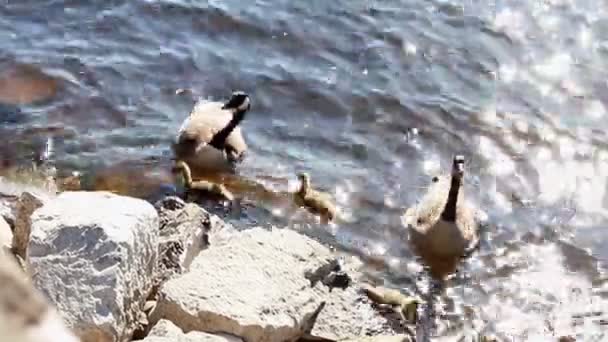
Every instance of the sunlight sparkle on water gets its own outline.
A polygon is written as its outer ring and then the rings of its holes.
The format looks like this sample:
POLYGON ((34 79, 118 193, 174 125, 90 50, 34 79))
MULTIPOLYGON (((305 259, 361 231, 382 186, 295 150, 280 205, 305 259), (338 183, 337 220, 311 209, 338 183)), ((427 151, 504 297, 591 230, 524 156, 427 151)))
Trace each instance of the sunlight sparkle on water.
POLYGON ((584 106, 583 114, 588 117, 594 119, 599 119, 605 116, 606 113, 606 109, 604 105, 598 100, 592 100, 586 103, 585 104, 585 108, 584 106))
POLYGON ((540 76, 553 81, 558 81, 568 75, 572 63, 572 59, 570 55, 566 53, 562 52, 554 55, 541 61, 541 63, 536 64, 533 68, 540 76))
POLYGON ((488 138, 489 137, 481 136, 478 139, 478 144, 479 152, 491 162, 488 172, 492 173, 498 176, 511 174, 511 173, 515 172, 515 165, 511 157, 505 154, 498 147, 495 142, 488 138))
POLYGON ((507 83, 511 83, 514 80, 517 73, 517 68, 515 65, 503 64, 501 66, 500 64, 498 71, 499 79, 503 82, 507 83))
MULTIPOLYGON (((552 335, 563 335, 571 331, 571 320, 574 315, 596 311, 603 312, 602 307, 606 306, 605 300, 598 300, 593 304, 589 300, 592 287, 587 278, 573 273, 564 267, 564 258, 558 249, 553 246, 527 246, 518 258, 530 263, 528 270, 520 270, 507 279, 502 280, 502 291, 508 293, 508 299, 496 296, 490 296, 490 301, 484 310, 488 316, 493 316, 499 331, 516 335, 520 334, 525 331, 528 336, 527 341, 538 341, 529 339, 530 336, 547 336, 546 328, 548 323, 552 328, 552 335), (549 298, 554 304, 550 309, 545 304, 549 298)), ((598 327, 579 327, 575 329, 581 331, 592 331, 598 327)))
POLYGON ((523 13, 509 8, 504 8, 497 12, 494 18, 494 25, 495 29, 500 30, 506 33, 511 37, 522 41, 525 37, 525 33, 522 28, 525 17, 523 13))
POLYGON ((415 55, 417 51, 417 47, 412 43, 410 42, 404 42, 403 47, 403 49, 406 55, 415 55))
POLYGON ((434 174, 440 171, 440 161, 438 156, 436 154, 425 159, 422 164, 424 172, 428 175, 434 174))

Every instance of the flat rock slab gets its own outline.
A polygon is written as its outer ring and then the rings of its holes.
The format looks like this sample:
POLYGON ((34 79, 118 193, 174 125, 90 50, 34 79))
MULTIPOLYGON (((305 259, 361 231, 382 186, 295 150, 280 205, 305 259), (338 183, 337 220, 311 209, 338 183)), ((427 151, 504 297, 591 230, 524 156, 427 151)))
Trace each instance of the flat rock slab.
POLYGON ((335 262, 335 256, 325 247, 310 238, 287 229, 275 229, 271 231, 260 228, 255 228, 238 234, 218 245, 209 247, 194 259, 189 272, 168 281, 161 287, 157 317, 152 317, 153 321, 162 318, 169 319, 185 331, 195 330, 216 333, 226 333, 237 336, 248 342, 294 341, 317 328, 319 335, 328 335, 341 339, 359 336, 359 334, 383 329, 385 321, 382 317, 376 316, 368 301, 354 290, 330 289, 320 281, 311 281, 309 276, 335 262))
POLYGON ((270 232, 259 227, 245 232, 219 246, 204 250, 194 261, 189 272, 169 281, 160 289, 159 314, 177 324, 186 331, 194 330, 210 332, 222 332, 242 337, 245 341, 293 341, 303 334, 307 321, 320 305, 325 294, 322 283, 311 289, 310 281, 304 277, 306 271, 315 270, 328 263, 332 256, 329 251, 312 240, 289 230, 274 230, 270 232))
POLYGON ((211 334, 202 332, 194 331, 185 334, 181 329, 171 322, 163 319, 158 322, 152 329, 147 337, 142 341, 147 342, 242 342, 241 338, 220 334, 211 334))
POLYGON ((368 298, 359 290, 354 285, 344 290, 339 289, 335 289, 327 296, 326 305, 320 313, 309 335, 319 338, 341 341, 347 338, 358 338, 358 336, 374 336, 382 334, 390 334, 394 333, 389 322, 375 310, 372 307, 368 298))
POLYGON ((124 341, 129 340, 142 307, 152 287, 152 279, 156 267, 158 248, 158 216, 153 206, 142 200, 117 195, 107 192, 64 192, 34 212, 31 218, 32 226, 26 261, 34 283, 55 305, 68 325, 81 337, 83 342, 124 341))

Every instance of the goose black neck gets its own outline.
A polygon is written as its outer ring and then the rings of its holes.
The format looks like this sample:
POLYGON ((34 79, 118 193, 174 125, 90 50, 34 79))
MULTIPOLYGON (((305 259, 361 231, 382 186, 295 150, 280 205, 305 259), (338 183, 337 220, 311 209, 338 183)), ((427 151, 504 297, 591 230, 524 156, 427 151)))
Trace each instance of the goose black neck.
POLYGON ((306 196, 310 187, 310 180, 307 178, 302 178, 301 181, 300 188, 298 191, 298 193, 302 196, 306 196))
POLYGON ((231 133, 244 118, 245 111, 239 111, 234 114, 232 118, 226 126, 214 135, 209 144, 210 145, 218 149, 223 149, 225 145, 226 140, 231 133))
POLYGON ((441 215, 442 220, 450 222, 455 222, 456 218, 457 201, 461 185, 462 175, 452 175, 450 188, 446 205, 441 215))

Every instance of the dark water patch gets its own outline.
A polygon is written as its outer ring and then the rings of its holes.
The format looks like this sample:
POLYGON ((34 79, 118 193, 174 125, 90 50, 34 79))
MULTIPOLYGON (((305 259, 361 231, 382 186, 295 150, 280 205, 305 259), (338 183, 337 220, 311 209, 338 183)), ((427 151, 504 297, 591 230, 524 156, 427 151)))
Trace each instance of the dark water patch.
POLYGON ((26 117, 19 107, 14 105, 8 104, 0 103, 0 125, 9 125, 13 124, 24 123, 26 117))
POLYGON ((64 103, 47 115, 50 122, 59 124, 68 125, 83 133, 89 131, 95 127, 107 128, 116 128, 128 126, 133 124, 133 119, 126 113, 120 110, 112 103, 103 97, 95 96, 90 97, 75 99, 75 101, 70 103, 64 103))

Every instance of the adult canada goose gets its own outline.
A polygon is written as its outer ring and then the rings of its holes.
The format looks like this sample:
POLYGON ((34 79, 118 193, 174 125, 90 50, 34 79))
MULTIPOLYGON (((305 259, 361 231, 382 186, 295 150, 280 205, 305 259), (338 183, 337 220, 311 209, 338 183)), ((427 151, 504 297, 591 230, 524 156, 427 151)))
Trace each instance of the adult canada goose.
POLYGON ((424 254, 445 259, 463 256, 470 248, 475 246, 478 241, 478 224, 475 214, 475 210, 465 201, 463 187, 465 158, 461 155, 456 155, 453 159, 451 175, 434 176, 426 194, 418 204, 408 209, 402 218, 404 225, 408 228, 410 240, 416 248, 424 254))
POLYGON ((298 178, 301 182, 299 190, 294 195, 295 202, 298 206, 307 208, 311 213, 320 215, 322 223, 327 223, 335 218, 336 206, 333 204, 329 195, 325 193, 312 189, 310 182, 310 176, 306 173, 299 173, 298 178))
POLYGON ((247 146, 238 126, 251 106, 249 97, 245 92, 235 91, 227 102, 223 103, 210 101, 201 101, 196 104, 188 117, 184 121, 177 135, 176 140, 172 146, 176 159, 186 161, 190 167, 200 170, 208 170, 219 171, 234 170, 237 164, 243 160, 247 146))
POLYGON ((207 194, 209 195, 216 196, 224 200, 232 201, 234 198, 233 194, 223 185, 207 181, 193 181, 192 178, 190 169, 187 163, 183 161, 178 161, 173 167, 173 172, 180 172, 183 178, 185 186, 187 190, 187 195, 193 195, 197 193, 207 194))

